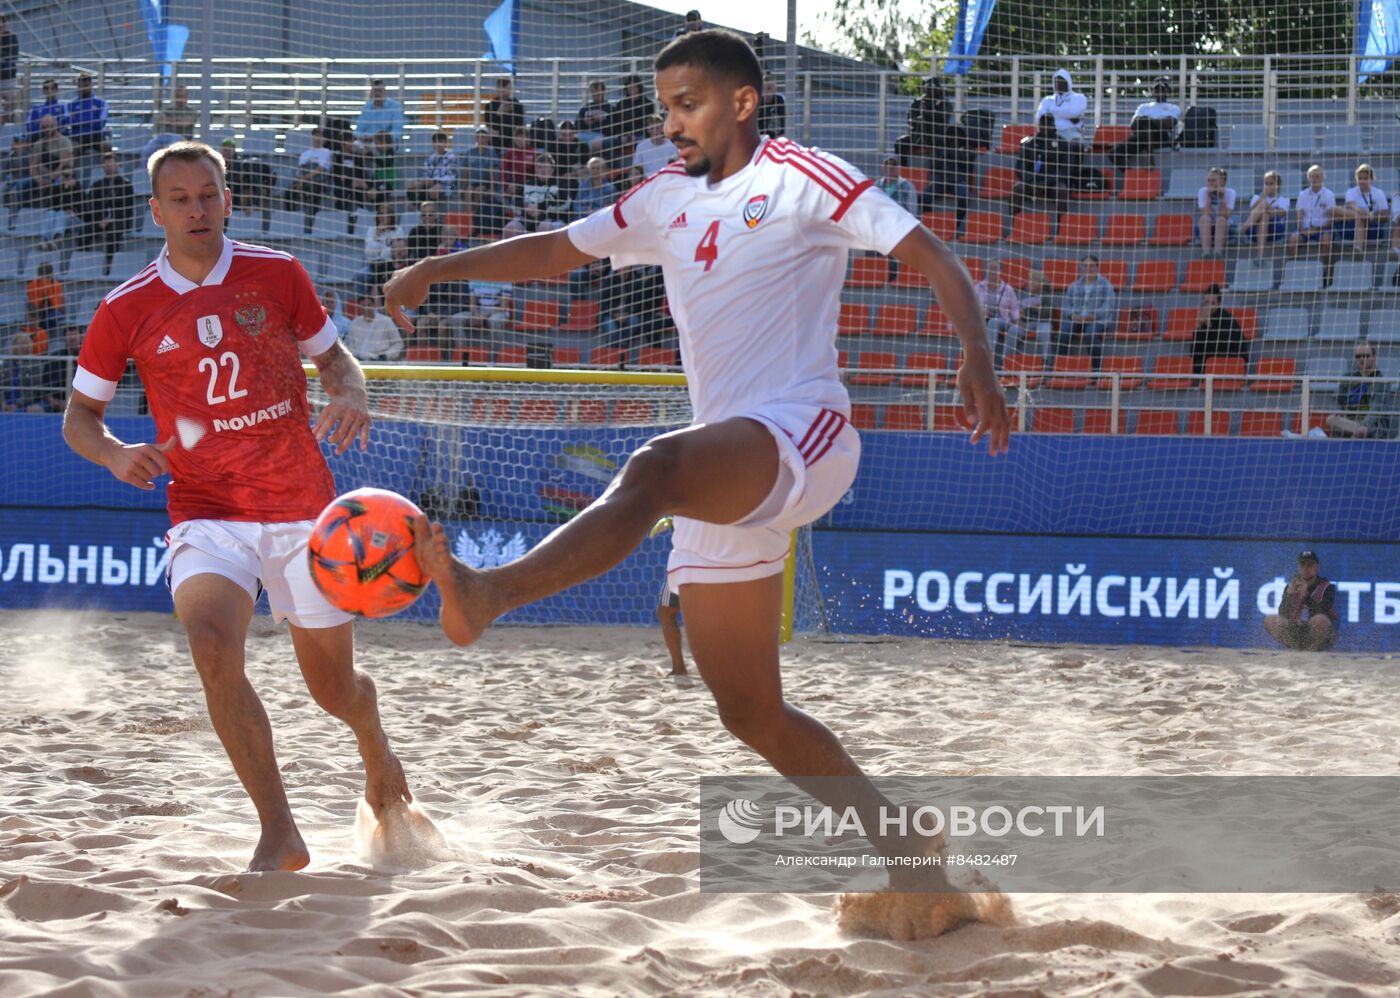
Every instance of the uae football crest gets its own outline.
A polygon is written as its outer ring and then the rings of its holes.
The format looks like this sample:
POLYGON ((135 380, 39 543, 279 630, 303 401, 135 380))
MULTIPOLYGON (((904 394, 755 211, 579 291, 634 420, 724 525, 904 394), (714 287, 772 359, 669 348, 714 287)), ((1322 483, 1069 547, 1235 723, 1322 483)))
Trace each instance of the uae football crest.
POLYGON ((766 212, 769 200, 768 195, 757 195, 748 200, 743 210, 743 218, 747 227, 752 230, 761 222, 766 212))
POLYGON ((216 315, 202 316, 196 320, 198 339, 207 347, 214 348, 222 341, 223 333, 220 317, 216 315))
POLYGON ((264 325, 267 319, 265 307, 254 303, 237 306, 234 313, 234 318, 238 325, 247 335, 255 337, 260 335, 264 330, 264 325))

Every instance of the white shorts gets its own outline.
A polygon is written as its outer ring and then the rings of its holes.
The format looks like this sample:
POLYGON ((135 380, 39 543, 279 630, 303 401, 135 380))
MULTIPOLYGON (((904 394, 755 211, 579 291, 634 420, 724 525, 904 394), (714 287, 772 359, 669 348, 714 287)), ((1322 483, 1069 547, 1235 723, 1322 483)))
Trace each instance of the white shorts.
POLYGON ((678 516, 674 518, 674 531, 668 565, 668 584, 674 592, 683 584, 743 582, 782 573, 793 529, 818 519, 835 505, 853 484, 859 463, 860 443, 858 434, 843 414, 816 405, 785 402, 738 414, 766 426, 777 443, 781 468, 773 493, 748 516, 732 524, 720 525, 678 516))
POLYGON ((267 523, 204 519, 183 521, 166 534, 170 550, 166 581, 173 596, 184 581, 198 574, 216 574, 229 579, 242 587, 255 602, 261 590, 266 589, 274 621, 286 620, 297 627, 312 629, 333 627, 354 620, 353 616, 332 606, 311 581, 306 551, 313 520, 267 523))

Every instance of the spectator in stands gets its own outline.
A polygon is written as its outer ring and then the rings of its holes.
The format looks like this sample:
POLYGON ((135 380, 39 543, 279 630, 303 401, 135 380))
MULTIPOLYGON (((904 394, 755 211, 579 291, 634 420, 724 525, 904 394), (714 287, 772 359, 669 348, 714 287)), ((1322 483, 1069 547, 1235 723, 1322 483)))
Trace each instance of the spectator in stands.
POLYGON ((585 175, 579 183, 573 202, 573 211, 576 216, 582 217, 609 205, 616 200, 617 190, 607 177, 606 164, 602 158, 595 156, 587 162, 585 175))
POLYGON ((1082 131, 1082 123, 1087 110, 1087 96, 1073 90, 1072 77, 1066 69, 1060 68, 1054 74, 1052 84, 1053 92, 1041 100, 1036 115, 1037 122, 1047 114, 1053 117, 1058 137, 1063 141, 1079 147, 1087 146, 1082 131))
POLYGON ((941 81, 934 77, 925 80, 922 95, 911 104, 907 114, 908 132, 896 139, 895 148, 904 166, 922 165, 921 161, 930 157, 937 158, 938 148, 946 143, 942 140, 952 125, 952 105, 947 96, 941 81))
POLYGON ((1356 342, 1353 352, 1354 364, 1348 376, 1351 380, 1342 384, 1337 394, 1337 406, 1340 412, 1327 416, 1327 429, 1332 436, 1346 437, 1393 436, 1397 422, 1396 411, 1400 404, 1396 391, 1384 382, 1384 376, 1379 368, 1375 345, 1363 339, 1356 342))
POLYGON ((1390 207, 1386 192, 1374 185, 1375 173, 1369 164, 1363 163, 1357 167, 1354 173, 1356 184, 1347 190, 1342 208, 1343 213, 1337 234, 1339 240, 1353 239, 1353 250, 1357 256, 1364 256, 1368 239, 1383 243, 1390 218, 1390 207))
POLYGON ((1101 369, 1104 341, 1115 315, 1116 295, 1110 282, 1100 274, 1098 256, 1087 253, 1081 260, 1080 276, 1065 292, 1061 327, 1052 337, 1052 357, 1079 351, 1086 351, 1091 355, 1095 370, 1101 369))
MULTIPOLYGON (((471 215, 475 235, 488 241, 493 241, 500 238, 503 228, 511 213, 509 208, 495 191, 487 187, 472 185, 467 188, 465 207, 471 215)), ((472 233, 459 233, 459 237, 468 238, 472 233)))
POLYGON ((372 190, 380 201, 393 198, 398 190, 397 157, 396 145, 388 132, 380 132, 375 135, 371 144, 370 157, 372 180, 372 190))
POLYGON ((221 153, 225 162, 226 185, 233 195, 233 206, 240 212, 260 212, 262 216, 262 231, 268 231, 270 220, 269 202, 277 179, 270 165, 259 160, 243 157, 237 152, 235 139, 227 138, 221 141, 221 153))
POLYGON ((578 138, 575 121, 567 120, 559 122, 557 138, 548 150, 555 160, 561 193, 567 198, 572 200, 577 190, 579 182, 586 172, 585 166, 590 158, 589 146, 578 138))
POLYGON ((74 166, 72 141, 60 132, 58 121, 51 115, 46 115, 40 120, 40 135, 30 146, 29 184, 27 201, 37 207, 63 210, 73 203, 79 191, 74 166))
POLYGON ((1206 360, 1211 357, 1238 357, 1248 362, 1249 348, 1241 327, 1232 314, 1222 307, 1222 292, 1220 286, 1212 284, 1205 292, 1199 310, 1191 348, 1194 372, 1198 374, 1203 374, 1206 360))
POLYGON ((103 275, 109 275, 114 255, 122 248, 135 220, 135 195, 132 185, 119 171, 115 153, 108 151, 102 154, 102 176, 89 186, 74 209, 80 224, 71 225, 59 238, 39 245, 41 250, 65 252, 100 245, 104 255, 103 275))
POLYGON ((1263 193, 1252 196, 1248 218, 1239 228, 1241 239, 1247 239, 1252 229, 1256 250, 1256 258, 1263 259, 1267 244, 1281 240, 1286 233, 1288 212, 1290 205, 1289 198, 1281 194, 1282 176, 1275 170, 1269 170, 1263 176, 1263 193))
POLYGON ((1071 193, 1076 181, 1071 160, 1074 155, 1067 144, 1057 135, 1054 116, 1041 115, 1035 135, 1023 139, 1016 160, 1016 182, 1012 189, 1010 201, 1013 215, 1022 211, 1028 202, 1048 202, 1057 216, 1067 210, 1071 193))
POLYGON ((1307 172, 1308 187, 1299 193, 1297 200, 1297 230, 1288 239, 1288 254, 1290 258, 1296 256, 1305 243, 1315 242, 1319 244, 1324 270, 1324 286, 1329 283, 1332 258, 1332 226, 1339 212, 1333 192, 1325 186, 1325 175, 1321 166, 1314 163, 1307 172))
POLYGON ((981 303, 994 356, 995 367, 1001 368, 1007 348, 1018 349, 1024 336, 1020 303, 1013 288, 1001 279, 1000 259, 993 257, 987 261, 984 279, 975 284, 974 289, 981 303))
POLYGON ((655 115, 655 105, 651 98, 645 94, 640 76, 630 75, 624 79, 624 95, 614 106, 606 129, 608 137, 605 147, 609 159, 618 166, 631 162, 634 149, 646 130, 646 122, 655 115))
POLYGON ((679 37, 697 31, 703 30, 704 26, 702 15, 698 10, 692 9, 686 13, 684 23, 681 27, 676 30, 673 37, 679 37))
POLYGON ((1178 132, 1182 116, 1181 108, 1170 100, 1171 86, 1166 77, 1155 80, 1153 87, 1153 100, 1138 105, 1130 124, 1129 136, 1111 151, 1110 157, 1119 170, 1124 169, 1130 158, 1151 152, 1158 148, 1174 146, 1178 140, 1178 132))
POLYGON ((359 313, 350 323, 345 339, 345 345, 358 360, 366 362, 398 361, 404 354, 404 340, 397 326, 382 310, 378 290, 361 295, 359 302, 359 313))
POLYGON ((364 242, 366 263, 386 262, 391 258, 393 241, 397 239, 406 239, 407 235, 400 225, 397 212, 392 202, 384 201, 378 204, 374 223, 366 234, 364 242))
POLYGON ((1336 586, 1320 575, 1317 554, 1311 550, 1303 550, 1298 557, 1298 570, 1286 586, 1280 600, 1278 614, 1265 617, 1264 626, 1267 633, 1288 649, 1317 651, 1329 649, 1337 639, 1339 615, 1335 607, 1336 586))
POLYGON ((757 113, 759 133, 771 138, 784 135, 786 127, 786 106, 785 97, 777 91, 777 83, 773 73, 769 71, 764 74, 763 92, 757 113))
POLYGON ((194 109, 188 107, 188 87, 178 84, 173 90, 171 102, 158 109, 153 118, 153 135, 142 150, 141 160, 143 164, 158 150, 177 141, 190 138, 195 134, 196 120, 194 109))
MULTIPOLYGON (((1051 305, 1048 281, 1044 271, 1033 268, 1028 275, 1025 291, 1020 303, 1022 323, 1026 331, 1025 338, 1034 336, 1039 344, 1049 341, 1053 328, 1053 309, 1051 305)), ((1024 339, 1020 349, 1026 350, 1024 339)))
POLYGON ((522 218, 527 230, 533 232, 548 231, 563 227, 567 220, 569 212, 569 201, 562 195, 555 173, 555 160, 547 153, 538 156, 535 161, 534 176, 522 186, 522 218))
POLYGON ((57 336, 65 325, 64 306, 64 286, 56 277, 53 265, 47 261, 37 264, 34 278, 27 283, 26 289, 29 312, 35 323, 52 336, 57 336))
POLYGON ((512 321, 514 310, 513 287, 509 282, 498 282, 482 280, 468 281, 468 305, 465 317, 469 334, 474 334, 471 338, 486 342, 502 341, 504 332, 512 321))
POLYGON ((31 145, 25 134, 21 133, 14 136, 4 159, 3 176, 4 202, 9 211, 8 228, 13 222, 13 211, 29 202, 34 186, 30 176, 30 161, 31 145))
POLYGON ((1216 166, 1208 169, 1205 186, 1198 190, 1197 202, 1199 213, 1196 226, 1201 255, 1206 258, 1223 257, 1228 240, 1232 216, 1237 200, 1237 192, 1226 185, 1227 173, 1224 167, 1216 166))
POLYGON ((882 160, 882 174, 878 182, 879 189, 912 215, 918 216, 918 193, 911 181, 901 176, 899 158, 897 154, 889 153, 882 160))
POLYGON ((338 337, 343 340, 348 333, 350 320, 342 310, 338 293, 332 289, 326 289, 321 296, 321 302, 327 316, 334 326, 338 337))
POLYGON ((580 139, 589 145, 590 150, 596 153, 602 151, 606 135, 607 123, 612 114, 613 106, 606 98, 606 83, 600 80, 594 80, 589 83, 589 100, 581 106, 575 118, 580 139))
POLYGON ((604 289, 600 303, 600 328, 609 346, 664 345, 665 325, 661 310, 665 292, 661 268, 657 266, 636 266, 610 270, 604 280, 604 289))
POLYGON ((646 137, 636 143, 631 163, 641 167, 646 176, 655 173, 674 160, 678 154, 675 146, 663 133, 662 119, 655 114, 646 121, 646 137))
POLYGON ((18 95, 17 84, 19 45, 17 37, 9 28, 6 15, 0 12, 0 125, 6 124, 18 105, 18 95))
POLYGON ((8 356, 0 373, 0 411, 11 412, 42 412, 46 410, 41 402, 44 392, 40 382, 42 365, 34 359, 34 355, 41 352, 34 335, 43 331, 26 326, 9 337, 4 351, 8 356))
POLYGON ((406 190, 410 194, 420 193, 434 201, 453 198, 456 192, 461 168, 456 152, 450 148, 451 137, 444 131, 436 131, 431 138, 432 151, 421 164, 419 176, 408 181, 406 190))
POLYGON ((516 130, 525 128, 526 118, 523 104, 513 95, 513 80, 509 77, 499 77, 496 82, 496 92, 492 100, 487 104, 485 112, 485 123, 489 127, 493 145, 504 156, 513 143, 516 130))
POLYGON ((537 155, 529 140, 528 132, 523 126, 515 129, 512 139, 512 145, 502 158, 500 173, 503 198, 510 204, 518 204, 522 188, 525 182, 534 175, 534 163, 537 155))
POLYGON ((372 79, 370 83, 370 95, 361 107, 354 126, 355 139, 365 149, 371 149, 375 136, 382 132, 387 132, 391 138, 391 144, 395 145, 402 140, 405 130, 404 112, 400 102, 387 96, 385 81, 381 79, 372 79))
POLYGON ((445 251, 451 242, 451 231, 440 222, 438 203, 431 200, 425 200, 419 204, 419 221, 409 232, 407 238, 407 256, 410 264, 445 251))
POLYGON ((624 173, 623 180, 623 192, 627 191, 638 185, 646 178, 640 167, 634 165, 628 167, 624 173))
POLYGON ((347 212, 346 235, 353 234, 355 223, 354 213, 359 206, 377 204, 378 197, 371 184, 371 179, 356 155, 353 140, 349 133, 323 125, 326 130, 327 141, 334 152, 329 186, 335 210, 347 212), (334 138, 337 134, 341 137, 338 143, 334 138))
POLYGON ((39 139, 44 131, 43 122, 44 117, 52 117, 56 123, 59 131, 66 135, 68 127, 67 107, 65 103, 59 100, 59 85, 57 80, 50 78, 43 81, 41 85, 42 101, 30 109, 26 122, 25 131, 31 140, 39 139))
POLYGON ((98 154, 108 139, 108 112, 106 100, 93 94, 93 77, 87 73, 81 73, 76 80, 76 97, 67 103, 65 108, 69 121, 68 135, 74 144, 76 155, 80 157, 98 154))
POLYGON ((489 128, 483 125, 476 128, 474 134, 474 146, 462 157, 461 176, 468 189, 495 190, 499 181, 500 157, 493 144, 489 128))
POLYGON ((315 212, 320 208, 333 163, 332 151, 325 145, 324 130, 317 125, 310 133, 310 147, 301 153, 298 160, 296 173, 283 197, 285 208, 290 211, 302 210, 305 214, 304 232, 310 233, 315 212))

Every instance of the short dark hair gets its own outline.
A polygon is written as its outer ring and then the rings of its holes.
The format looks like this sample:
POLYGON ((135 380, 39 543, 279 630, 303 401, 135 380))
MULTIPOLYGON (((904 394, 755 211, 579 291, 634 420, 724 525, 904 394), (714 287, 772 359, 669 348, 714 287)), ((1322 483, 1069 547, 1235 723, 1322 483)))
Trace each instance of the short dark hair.
POLYGON ((1093 253, 1086 253, 1081 258, 1081 264, 1092 260, 1097 265, 1100 261, 1098 256, 1093 253))
POLYGON ((436 131, 431 137, 432 141, 437 141, 439 140, 446 141, 450 138, 447 133, 443 131, 436 131))
POLYGON ((688 65, 739 84, 751 86, 758 92, 762 91, 763 71, 757 56, 747 40, 735 33, 724 29, 705 29, 680 36, 665 46, 655 59, 653 69, 658 72, 673 66, 688 65))
POLYGON ((1206 289, 1205 294, 1208 296, 1212 296, 1218 298, 1222 298, 1222 287, 1217 283, 1213 283, 1206 289))
POLYGON ((150 156, 147 162, 147 170, 154 196, 158 197, 158 178, 163 165, 169 161, 195 162, 206 161, 214 166, 218 180, 218 188, 223 189, 226 185, 226 163, 221 153, 205 143, 192 141, 179 141, 158 150, 150 156))

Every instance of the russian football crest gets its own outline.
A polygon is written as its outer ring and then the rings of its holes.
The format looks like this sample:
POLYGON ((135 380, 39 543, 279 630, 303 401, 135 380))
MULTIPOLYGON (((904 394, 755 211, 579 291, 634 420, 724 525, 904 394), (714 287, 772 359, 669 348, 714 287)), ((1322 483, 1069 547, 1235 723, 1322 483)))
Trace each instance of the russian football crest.
POLYGON ((216 315, 202 316, 196 320, 198 339, 207 347, 214 348, 222 341, 223 333, 220 317, 216 315))
POLYGON ((763 218, 766 212, 769 200, 768 195, 757 195, 748 200, 743 210, 743 218, 747 227, 751 229, 756 228, 763 218))
POLYGON ((255 303, 239 305, 235 310, 234 315, 235 320, 239 326, 247 335, 255 337, 262 334, 267 317, 265 308, 255 303))

